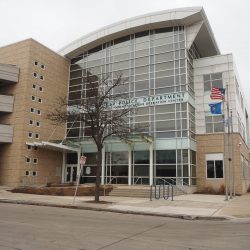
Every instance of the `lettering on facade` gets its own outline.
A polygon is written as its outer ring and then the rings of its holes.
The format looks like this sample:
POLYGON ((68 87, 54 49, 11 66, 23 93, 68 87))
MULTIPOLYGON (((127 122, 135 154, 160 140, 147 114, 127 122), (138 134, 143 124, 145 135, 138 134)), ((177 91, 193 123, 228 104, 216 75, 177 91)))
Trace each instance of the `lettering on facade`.
MULTIPOLYGON (((178 93, 172 93, 163 95, 159 95, 129 99, 122 99, 120 100, 107 102, 106 105, 107 109, 115 109, 130 108, 137 107, 135 108, 143 107, 159 105, 162 105, 176 103, 187 102, 188 98, 188 93, 186 92, 182 92, 178 93)), ((84 113, 84 111, 83 107, 71 106, 69 108, 68 106, 68 111, 73 112, 77 112, 84 113)))
POLYGON ((132 107, 144 107, 148 106, 161 105, 175 103, 186 102, 188 98, 187 99, 188 93, 186 92, 182 92, 178 93, 173 93, 169 94, 152 96, 146 97, 136 98, 125 100, 121 100, 114 102, 109 102, 107 106, 109 107, 107 108, 117 109, 127 107, 131 108, 132 107))

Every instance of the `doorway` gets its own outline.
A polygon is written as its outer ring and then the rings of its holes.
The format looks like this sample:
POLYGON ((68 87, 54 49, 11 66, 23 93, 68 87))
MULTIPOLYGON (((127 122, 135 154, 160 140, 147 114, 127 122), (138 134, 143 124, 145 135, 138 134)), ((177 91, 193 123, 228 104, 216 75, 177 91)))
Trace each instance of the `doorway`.
POLYGON ((71 182, 75 182, 77 177, 77 166, 75 165, 66 165, 66 178, 65 182, 69 183, 71 182))

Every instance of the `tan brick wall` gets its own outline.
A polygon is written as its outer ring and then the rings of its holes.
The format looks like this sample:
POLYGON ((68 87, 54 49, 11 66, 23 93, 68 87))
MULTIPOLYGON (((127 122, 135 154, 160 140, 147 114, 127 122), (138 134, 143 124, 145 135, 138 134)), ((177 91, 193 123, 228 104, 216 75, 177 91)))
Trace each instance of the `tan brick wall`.
POLYGON ((29 39, 24 41, 0 48, 0 63, 17 64, 20 68, 20 73, 19 82, 9 87, 2 88, 2 92, 14 95, 14 112, 10 114, 0 115, 0 123, 14 125, 14 129, 13 144, 0 144, 0 185, 18 186, 22 184, 26 170, 32 172, 37 170, 38 176, 33 178, 38 183, 44 183, 46 178, 50 176, 49 182, 56 182, 60 181, 61 177, 56 175, 56 171, 62 166, 62 154, 55 151, 51 151, 40 149, 37 151, 27 149, 26 142, 36 142, 59 139, 63 139, 65 131, 64 125, 56 128, 51 123, 46 116, 53 106, 59 96, 66 96, 68 85, 68 74, 69 62, 64 58, 42 45, 32 39, 29 39), (28 138, 28 132, 39 133, 39 139, 32 138, 28 138), (32 162, 34 158, 38 159, 38 164, 26 163, 26 157, 30 157, 32 162), (41 115, 30 113, 30 107, 41 111, 41 115), (40 123, 40 127, 33 125, 29 125, 29 120, 40 123), (36 101, 31 100, 32 95, 37 97, 36 101), (41 63, 45 65, 45 70, 40 67, 41 63), (33 83, 37 86, 36 91, 32 87, 33 83), (38 74, 37 78, 33 77, 33 72, 38 74), (37 102, 38 98, 42 98, 42 103, 37 102), (43 87, 43 92, 39 91, 39 87, 43 87), (34 63, 35 60, 39 63, 37 67, 34 63), (42 75, 44 80, 38 79, 42 75))
MULTIPOLYGON (((233 146, 232 150, 233 154, 231 154, 231 149, 228 155, 227 145, 228 139, 226 134, 225 145, 224 144, 224 134, 196 135, 197 145, 197 187, 199 191, 209 188, 211 188, 217 191, 223 184, 225 187, 225 168, 228 169, 227 162, 229 157, 232 158, 231 169, 231 176, 235 175, 235 185, 237 194, 241 194, 246 192, 249 185, 249 181, 243 180, 242 175, 241 158, 241 154, 245 156, 249 160, 248 148, 238 133, 233 134, 233 139, 230 138, 230 143, 232 142, 233 146), (223 153, 224 157, 224 179, 206 179, 206 155, 211 153, 223 153), (224 148, 226 148, 225 155, 224 152, 224 148), (241 141, 241 146, 238 145, 241 141)), ((229 185, 229 172, 228 174, 228 187, 229 185)), ((233 182, 233 176, 232 178, 232 184, 233 182)))

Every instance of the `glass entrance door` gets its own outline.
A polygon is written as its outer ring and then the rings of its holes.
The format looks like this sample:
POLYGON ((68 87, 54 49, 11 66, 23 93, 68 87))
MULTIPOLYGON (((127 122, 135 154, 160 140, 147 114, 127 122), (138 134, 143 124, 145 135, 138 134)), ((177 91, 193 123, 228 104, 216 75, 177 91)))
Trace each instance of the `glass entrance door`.
POLYGON ((66 167, 66 171, 65 182, 71 183, 69 182, 74 182, 76 181, 77 173, 77 166, 73 165, 67 165, 66 167))

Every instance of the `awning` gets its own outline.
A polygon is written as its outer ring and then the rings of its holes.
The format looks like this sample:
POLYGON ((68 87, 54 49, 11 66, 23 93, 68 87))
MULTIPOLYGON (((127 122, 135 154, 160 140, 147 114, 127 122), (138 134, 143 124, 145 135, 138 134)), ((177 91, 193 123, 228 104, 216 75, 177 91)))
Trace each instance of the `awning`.
POLYGON ((51 150, 62 152, 77 152, 79 151, 79 147, 75 147, 64 145, 61 143, 56 143, 45 141, 41 141, 43 142, 26 142, 26 145, 29 145, 35 147, 41 148, 45 148, 51 150))

